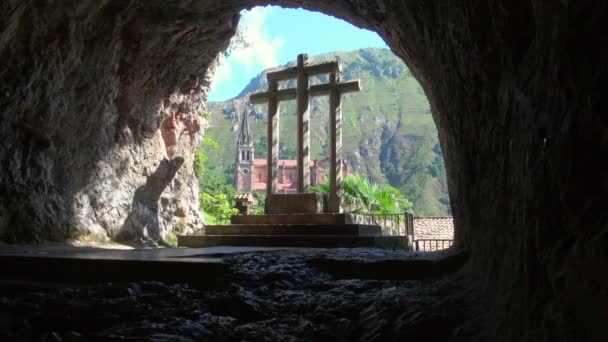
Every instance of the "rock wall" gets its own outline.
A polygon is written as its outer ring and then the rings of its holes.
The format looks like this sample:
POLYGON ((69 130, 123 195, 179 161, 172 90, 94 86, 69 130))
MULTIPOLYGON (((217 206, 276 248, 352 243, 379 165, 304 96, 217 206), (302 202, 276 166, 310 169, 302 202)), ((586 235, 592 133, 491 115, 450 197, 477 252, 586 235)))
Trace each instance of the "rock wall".
POLYGON ((10 241, 80 238, 105 239, 109 237, 160 241, 175 228, 179 230, 201 227, 202 216, 198 208, 198 186, 192 165, 195 150, 207 125, 200 115, 206 113, 205 100, 217 53, 225 48, 237 22, 235 13, 215 6, 161 1, 146 3, 134 1, 37 2, 5 1, 0 6, 0 123, 2 176, 0 182, 0 235, 10 241))
POLYGON ((334 15, 381 34, 396 54, 403 58, 428 94, 444 152, 458 247, 472 251, 467 269, 487 291, 488 315, 483 333, 494 341, 605 340, 604 323, 607 315, 608 177, 601 165, 608 163, 608 122, 606 118, 607 48, 608 3, 590 0, 564 1, 430 1, 422 0, 252 1, 238 0, 219 2, 195 1, 94 1, 50 3, 9 0, 0 4, 0 116, 2 181, 0 188, 1 228, 39 237, 66 237, 72 232, 157 234, 186 209, 188 218, 196 216, 192 204, 187 208, 178 200, 194 196, 195 187, 189 169, 192 148, 187 139, 193 140, 190 117, 200 113, 216 53, 226 46, 240 8, 267 3, 304 7, 334 15))

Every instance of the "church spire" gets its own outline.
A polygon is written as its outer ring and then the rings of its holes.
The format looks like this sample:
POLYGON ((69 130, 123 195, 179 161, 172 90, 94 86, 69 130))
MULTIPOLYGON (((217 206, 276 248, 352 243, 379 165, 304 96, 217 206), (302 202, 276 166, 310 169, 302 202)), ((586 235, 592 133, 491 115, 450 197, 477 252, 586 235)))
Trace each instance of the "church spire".
POLYGON ((248 145, 252 143, 253 139, 250 127, 249 128, 248 117, 249 116, 246 110, 245 110, 242 115, 242 119, 238 140, 238 145, 248 145))
POLYGON ((235 172, 235 186, 238 191, 245 192, 251 191, 253 187, 254 157, 253 136, 248 121, 248 114, 246 110, 243 113, 241 124, 237 141, 235 172))

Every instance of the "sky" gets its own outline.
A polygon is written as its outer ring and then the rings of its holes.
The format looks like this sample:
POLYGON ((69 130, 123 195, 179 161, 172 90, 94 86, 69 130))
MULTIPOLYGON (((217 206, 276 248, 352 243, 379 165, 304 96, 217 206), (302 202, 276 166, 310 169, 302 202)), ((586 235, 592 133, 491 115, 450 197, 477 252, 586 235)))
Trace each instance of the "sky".
POLYGON ((315 12, 298 9, 286 9, 279 7, 255 7, 254 9, 242 11, 240 24, 243 28, 244 38, 250 47, 235 50, 227 59, 223 60, 220 66, 216 72, 209 97, 209 101, 222 101, 238 95, 251 79, 256 76, 265 69, 281 65, 296 59, 298 54, 303 53, 314 55, 335 51, 346 50, 353 50, 371 47, 387 47, 386 43, 374 32, 358 28, 340 19, 315 12))

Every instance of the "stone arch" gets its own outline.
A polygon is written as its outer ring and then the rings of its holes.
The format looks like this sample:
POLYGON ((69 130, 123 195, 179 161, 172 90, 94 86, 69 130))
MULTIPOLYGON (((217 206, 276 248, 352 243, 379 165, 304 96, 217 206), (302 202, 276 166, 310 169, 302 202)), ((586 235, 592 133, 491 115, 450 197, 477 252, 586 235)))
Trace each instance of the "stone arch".
MULTIPOLYGON (((225 48, 235 29, 240 9, 260 4, 300 6, 340 17, 354 24, 374 30, 386 39, 393 51, 405 61, 428 94, 445 158, 458 246, 472 252, 465 272, 485 287, 491 305, 488 334, 502 340, 577 339, 603 336, 606 296, 606 249, 608 232, 606 172, 599 166, 608 164, 606 100, 608 46, 602 33, 608 31, 607 4, 600 1, 465 1, 455 2, 414 0, 338 1, 128 1, 48 3, 11 0, 0 3, 0 128, 3 144, 0 148, 0 163, 3 167, 0 209, 3 235, 9 227, 20 227, 21 233, 60 239, 74 231, 111 231, 114 226, 122 227, 123 206, 130 207, 138 186, 146 183, 166 155, 158 128, 167 117, 189 118, 202 111, 216 55, 225 48), (103 195, 112 187, 112 196, 103 195)), ((172 153, 190 165, 193 157, 188 140, 177 140, 172 153)), ((191 171, 181 168, 175 177, 183 184, 190 184, 191 171)), ((167 208, 179 206, 186 193, 166 199, 167 208)), ((159 216, 161 234, 173 218, 159 216)), ((185 135, 194 142, 201 137, 198 131, 185 135)), ((148 215, 145 207, 138 219, 148 215)))

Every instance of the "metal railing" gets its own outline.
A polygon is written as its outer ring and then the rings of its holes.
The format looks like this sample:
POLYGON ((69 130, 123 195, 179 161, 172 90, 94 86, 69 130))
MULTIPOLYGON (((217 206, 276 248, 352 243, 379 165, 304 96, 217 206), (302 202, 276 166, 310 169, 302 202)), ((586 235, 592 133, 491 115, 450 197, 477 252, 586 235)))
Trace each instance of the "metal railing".
POLYGON ((356 214, 356 223, 363 224, 371 224, 380 225, 382 228, 383 235, 400 236, 411 236, 413 240, 414 231, 413 227, 414 217, 412 213, 404 212, 406 213, 390 214, 370 213, 356 214))
POLYGON ((414 247, 416 251, 436 251, 446 249, 450 247, 453 243, 453 239, 419 239, 414 241, 414 247))

